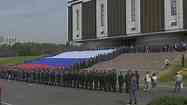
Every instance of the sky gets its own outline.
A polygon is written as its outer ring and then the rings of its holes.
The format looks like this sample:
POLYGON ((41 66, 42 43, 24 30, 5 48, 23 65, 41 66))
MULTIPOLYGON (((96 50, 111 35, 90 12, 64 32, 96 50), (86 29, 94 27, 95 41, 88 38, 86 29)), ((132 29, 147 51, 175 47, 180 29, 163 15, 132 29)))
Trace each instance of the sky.
POLYGON ((29 41, 40 42, 61 43, 65 43, 67 40, 67 7, 67 0, 0 0, 0 36, 11 37, 15 36, 15 34, 18 41, 29 41))

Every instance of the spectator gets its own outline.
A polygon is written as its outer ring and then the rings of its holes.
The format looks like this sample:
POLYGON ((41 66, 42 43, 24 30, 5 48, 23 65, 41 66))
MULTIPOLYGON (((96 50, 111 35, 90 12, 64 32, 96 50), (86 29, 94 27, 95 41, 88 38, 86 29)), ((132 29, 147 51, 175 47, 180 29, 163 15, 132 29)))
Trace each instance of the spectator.
POLYGON ((138 88, 137 84, 136 75, 133 73, 131 77, 130 83, 130 87, 129 91, 130 89, 129 94, 129 104, 132 105, 137 105, 137 100, 138 92, 138 88))
POLYGON ((153 73, 151 79, 152 83, 151 81, 152 85, 152 88, 155 88, 157 85, 157 78, 158 80, 156 73, 153 73))
POLYGON ((144 91, 146 92, 150 91, 151 87, 151 77, 149 73, 150 72, 147 72, 144 79, 145 83, 144 91))
POLYGON ((183 77, 180 72, 178 72, 176 73, 175 82, 175 91, 176 93, 181 91, 181 88, 183 88, 182 84, 183 86, 182 80, 183 82, 183 77))
POLYGON ((10 71, 8 74, 8 81, 10 81, 12 77, 10 71))
POLYGON ((164 61, 164 68, 167 68, 170 64, 170 62, 168 58, 167 57, 164 61))

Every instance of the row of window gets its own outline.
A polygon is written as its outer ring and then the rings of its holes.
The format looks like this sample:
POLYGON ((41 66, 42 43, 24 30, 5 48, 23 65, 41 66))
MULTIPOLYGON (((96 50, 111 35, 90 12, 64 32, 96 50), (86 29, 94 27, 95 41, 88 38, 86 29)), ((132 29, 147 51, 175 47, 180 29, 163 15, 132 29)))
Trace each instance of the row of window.
MULTIPOLYGON (((131 0, 131 22, 135 22, 136 20, 136 9, 135 0, 131 0)), ((177 6, 176 1, 177 0, 170 0, 171 10, 171 16, 176 16, 177 15, 177 11, 176 4, 177 6)), ((101 4, 100 7, 101 15, 100 13, 101 18, 100 16, 101 20, 101 27, 104 27, 104 20, 105 22, 104 18, 105 18, 104 12, 105 14, 104 4, 101 4)), ((77 30, 81 29, 79 28, 80 20, 79 22, 80 18, 80 13, 78 9, 76 12, 77 21, 76 19, 77 23, 77 30)))

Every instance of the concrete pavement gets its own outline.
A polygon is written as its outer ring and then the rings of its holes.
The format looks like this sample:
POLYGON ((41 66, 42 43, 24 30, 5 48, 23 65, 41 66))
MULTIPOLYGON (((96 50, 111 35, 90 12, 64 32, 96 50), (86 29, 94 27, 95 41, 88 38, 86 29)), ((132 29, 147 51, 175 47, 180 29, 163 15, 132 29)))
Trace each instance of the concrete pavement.
MULTIPOLYGON (((92 91, 80 89, 70 88, 58 87, 50 86, 35 84, 29 84, 27 83, 14 81, 0 80, 0 86, 2 87, 3 95, 2 97, 3 105, 126 105, 128 101, 128 94, 122 93, 123 94, 117 93, 99 91, 92 91)), ((141 92, 139 98, 139 105, 145 105, 151 100, 156 97, 171 95, 169 96, 176 95, 187 96, 187 89, 185 89, 179 94, 173 94, 173 89, 169 87, 160 87, 159 85, 159 87, 153 90, 153 92, 144 94, 146 93, 141 92)))

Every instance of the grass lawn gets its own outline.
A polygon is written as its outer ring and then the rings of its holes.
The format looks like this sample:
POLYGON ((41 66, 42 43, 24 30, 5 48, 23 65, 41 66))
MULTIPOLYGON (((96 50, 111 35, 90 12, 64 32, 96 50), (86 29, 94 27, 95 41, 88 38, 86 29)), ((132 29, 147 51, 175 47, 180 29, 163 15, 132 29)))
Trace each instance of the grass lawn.
POLYGON ((183 68, 180 64, 174 64, 170 65, 167 69, 161 72, 160 73, 159 78, 161 83, 163 83, 172 84, 175 80, 174 81, 176 73, 176 72, 181 71, 183 71, 181 73, 183 74, 184 78, 184 85, 187 86, 187 60, 185 60, 185 64, 183 68))
POLYGON ((167 70, 163 71, 160 73, 160 77, 158 78, 160 78, 160 82, 162 83, 169 84, 174 84, 172 83, 176 80, 175 79, 176 72, 181 71, 183 72, 181 72, 184 78, 184 85, 187 86, 187 69, 186 65, 183 69, 183 67, 180 66, 182 65, 171 65, 167 70))
POLYGON ((163 96, 158 98, 157 98, 153 100, 153 101, 148 104, 149 105, 186 105, 187 103, 187 98, 186 97, 176 96, 170 97, 172 96, 163 96))
POLYGON ((24 61, 31 60, 41 57, 42 56, 18 56, 16 57, 0 57, 0 64, 5 64, 9 65, 20 64, 24 63, 24 61))

